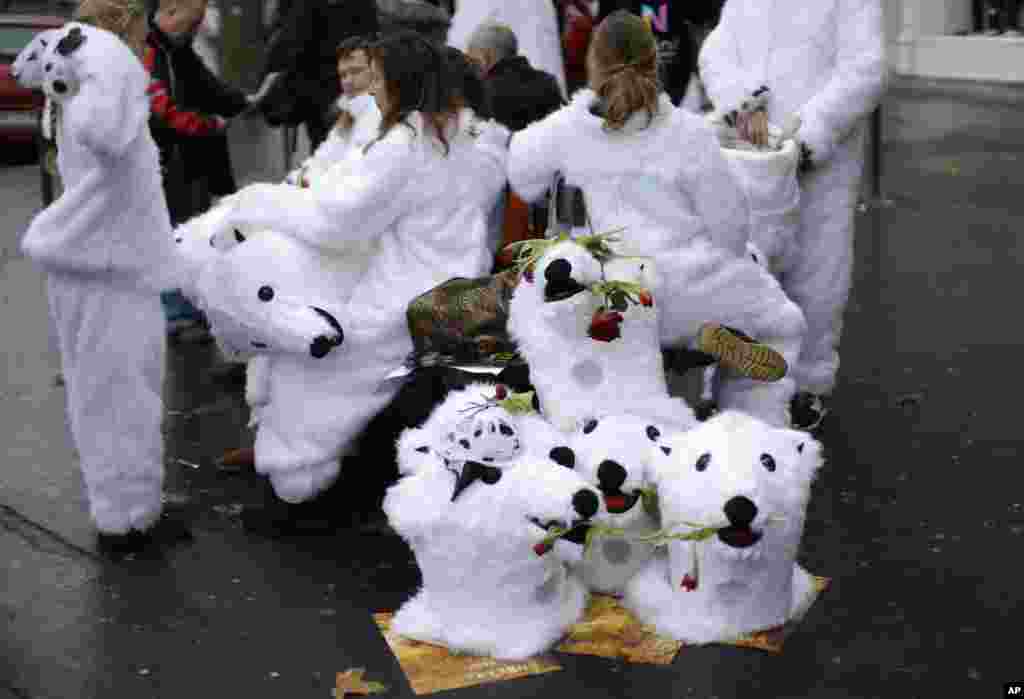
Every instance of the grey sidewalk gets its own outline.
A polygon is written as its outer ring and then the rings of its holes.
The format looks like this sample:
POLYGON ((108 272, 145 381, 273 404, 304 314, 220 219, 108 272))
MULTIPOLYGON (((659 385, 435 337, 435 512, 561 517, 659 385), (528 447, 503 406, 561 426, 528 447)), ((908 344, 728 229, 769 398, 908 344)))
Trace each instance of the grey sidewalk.
MULTIPOLYGON (((727 647, 687 648, 670 668, 628 664, 562 655, 563 672, 454 692, 451 697, 607 697, 836 699, 1001 696, 1003 682, 1022 680, 1015 622, 1023 599, 1021 555, 1024 538, 1024 476, 1016 390, 1024 329, 1013 310, 1024 289, 1020 274, 1024 127, 1018 98, 995 99, 953 87, 899 83, 885 107, 885 188, 893 203, 858 215, 857 269, 835 409, 824 430, 829 461, 814 489, 800 562, 834 581, 779 656, 727 647)), ((387 696, 413 696, 369 614, 398 606, 415 587, 418 573, 404 544, 384 532, 351 530, 332 537, 276 541, 246 535, 237 521, 238 505, 265 501, 266 485, 252 475, 221 476, 211 463, 222 451, 247 439, 242 397, 207 381, 203 369, 214 361, 207 347, 172 353, 167 403, 170 489, 195 515, 196 542, 158 559, 109 564, 96 555, 64 426, 38 273, 16 254, 16 242, 31 212, 35 181, 30 168, 0 168, 0 192, 8 211, 0 237, 0 325, 7 372, 0 382, 0 435, 8 448, 0 482, 0 697, 75 699, 248 697, 329 698, 334 673, 358 665, 393 688, 387 696)))

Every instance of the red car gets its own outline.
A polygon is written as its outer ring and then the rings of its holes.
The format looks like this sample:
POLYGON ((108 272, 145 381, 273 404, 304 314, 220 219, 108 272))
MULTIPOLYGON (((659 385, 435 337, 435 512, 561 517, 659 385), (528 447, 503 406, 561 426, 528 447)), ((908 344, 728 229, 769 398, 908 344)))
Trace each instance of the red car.
POLYGON ((69 20, 56 16, 0 14, 0 143, 32 142, 39 135, 39 114, 43 104, 43 93, 21 87, 10 75, 11 65, 19 52, 39 31, 62 26, 69 20))

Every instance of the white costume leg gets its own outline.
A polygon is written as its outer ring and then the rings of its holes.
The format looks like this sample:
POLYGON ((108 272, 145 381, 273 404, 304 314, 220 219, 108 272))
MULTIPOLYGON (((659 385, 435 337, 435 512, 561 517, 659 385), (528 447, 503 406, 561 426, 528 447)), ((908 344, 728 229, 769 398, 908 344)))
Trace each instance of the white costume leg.
POLYGON ((162 390, 164 371, 165 340, 164 321, 159 296, 53 273, 47 278, 51 312, 57 329, 67 392, 67 409, 72 435, 79 455, 92 518, 100 532, 114 534, 146 529, 160 517, 163 479, 162 390))
MULTIPOLYGON (((748 257, 738 257, 699 239, 679 251, 664 254, 657 259, 659 275, 663 281, 660 305, 663 347, 693 342, 701 325, 710 322, 719 323, 736 329, 779 352, 791 367, 797 362, 806 325, 800 309, 787 297, 774 277, 748 257)), ((795 382, 790 375, 771 383, 753 381, 722 370, 720 408, 745 411, 775 426, 789 426, 789 402, 795 390, 795 382)))
POLYGON ((292 504, 309 500, 330 486, 339 477, 340 460, 368 424, 395 396, 397 389, 379 391, 378 387, 390 371, 400 364, 411 345, 407 330, 401 325, 405 337, 383 338, 374 352, 355 339, 356 331, 349 334, 355 342, 343 346, 322 360, 285 356, 275 357, 270 366, 268 402, 259 410, 259 422, 255 445, 255 466, 257 471, 268 475, 278 497, 292 504))
POLYGON ((855 137, 847 149, 838 151, 833 162, 819 172, 811 173, 802 184, 801 221, 796 241, 783 261, 780 278, 787 293, 806 315, 808 330, 799 360, 793 368, 798 390, 828 395, 833 389, 839 364, 838 346, 842 329, 843 316, 849 295, 852 277, 854 216, 863 165, 861 137, 855 137))

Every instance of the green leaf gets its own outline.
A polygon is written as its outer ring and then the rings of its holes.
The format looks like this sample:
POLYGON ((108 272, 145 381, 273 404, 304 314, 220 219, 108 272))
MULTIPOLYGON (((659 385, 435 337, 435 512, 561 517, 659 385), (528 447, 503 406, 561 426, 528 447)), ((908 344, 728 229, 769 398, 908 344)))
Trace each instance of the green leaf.
POLYGON ((534 412, 533 401, 534 391, 530 391, 523 393, 512 393, 505 399, 497 402, 509 414, 518 415, 529 414, 534 412))

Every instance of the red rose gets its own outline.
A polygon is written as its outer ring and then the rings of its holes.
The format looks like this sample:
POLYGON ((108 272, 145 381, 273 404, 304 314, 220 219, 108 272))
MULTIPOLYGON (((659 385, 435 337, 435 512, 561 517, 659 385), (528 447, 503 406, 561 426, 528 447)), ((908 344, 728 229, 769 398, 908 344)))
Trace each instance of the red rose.
POLYGON ((639 297, 639 301, 643 306, 648 307, 653 306, 653 295, 647 290, 640 292, 639 297))
POLYGON ((593 339, 597 341, 609 342, 613 340, 621 337, 620 325, 623 320, 622 314, 617 312, 610 312, 602 307, 595 312, 588 330, 588 335, 593 339))
POLYGON ((681 587, 686 591, 692 591, 696 589, 698 585, 697 581, 694 577, 689 574, 685 574, 682 580, 681 587))
POLYGON ((495 388, 495 399, 500 401, 506 399, 508 394, 507 387, 502 384, 498 384, 495 388))
POLYGON ((533 548, 534 551, 537 556, 543 556, 553 547, 549 544, 542 542, 538 542, 540 543, 535 544, 533 548))

